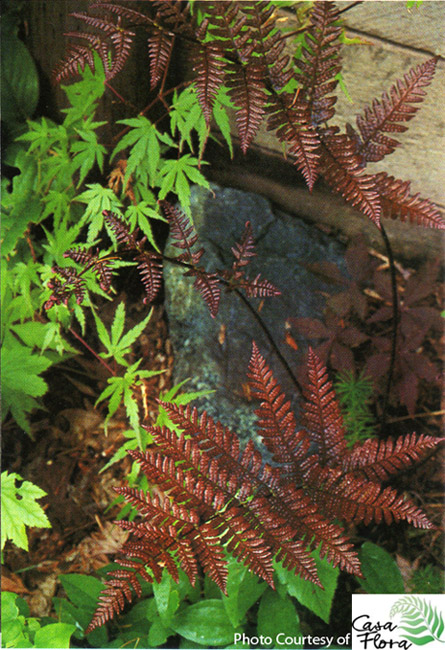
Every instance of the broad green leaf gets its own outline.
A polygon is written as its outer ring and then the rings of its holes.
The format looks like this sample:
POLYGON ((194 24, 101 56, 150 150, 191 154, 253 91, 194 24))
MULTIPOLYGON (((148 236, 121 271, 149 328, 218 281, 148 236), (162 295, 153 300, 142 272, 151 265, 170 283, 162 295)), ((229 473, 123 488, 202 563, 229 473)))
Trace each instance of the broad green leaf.
POLYGON ((148 637, 149 647, 155 648, 164 644, 167 640, 171 632, 163 623, 161 619, 157 618, 151 625, 148 637))
POLYGON ((296 598, 303 605, 312 611, 327 623, 329 622, 330 613, 339 573, 339 569, 334 567, 325 559, 320 558, 318 550, 311 553, 315 560, 320 581, 324 588, 322 589, 316 585, 295 575, 295 573, 284 568, 281 563, 275 563, 276 574, 280 583, 285 586, 287 593, 296 598))
POLYGON ((232 625, 221 600, 215 599, 209 599, 194 604, 181 610, 173 619, 170 625, 177 633, 189 640, 207 646, 223 646, 233 642, 234 634, 236 630, 232 625))
POLYGON ((28 550, 28 543, 25 526, 49 528, 51 525, 41 506, 35 501, 46 495, 44 491, 29 481, 23 481, 19 487, 15 482, 23 480, 18 474, 5 471, 1 476, 1 550, 8 538, 21 549, 28 550))
POLYGON ((361 564, 361 570, 365 579, 357 578, 359 583, 366 592, 371 594, 376 593, 386 594, 399 593, 404 593, 405 590, 403 580, 397 564, 391 555, 383 548, 371 542, 365 542, 362 546, 359 552, 359 557, 361 564))
POLYGON ((31 643, 25 629, 25 616, 21 615, 17 604, 20 599, 17 594, 5 591, 1 593, 2 636, 2 643, 3 647, 31 647, 31 643))
POLYGON ((28 433, 30 429, 26 419, 26 414, 36 406, 35 397, 39 397, 45 394, 47 390, 47 384, 40 375, 53 363, 45 356, 33 353, 31 349, 20 344, 11 334, 4 340, 1 351, 2 366, 1 370, 2 382, 2 395, 3 409, 2 418, 5 418, 10 411, 16 420, 28 433))
POLYGON ((76 626, 65 623, 54 623, 41 628, 36 632, 34 640, 34 648, 70 648, 70 639, 76 628, 76 626))
MULTIPOLYGON (((258 611, 257 626, 257 631, 259 635, 267 636, 271 637, 273 641, 271 645, 266 645, 263 647, 275 647, 275 639, 280 632, 285 636, 299 636, 301 632, 298 615, 294 605, 289 597, 282 598, 277 592, 269 588, 266 590, 261 599, 258 611)), ((300 646, 286 646, 287 647, 302 647, 300 646)))
POLYGON ((98 597, 103 589, 103 585, 101 581, 94 577, 80 574, 68 574, 59 576, 62 585, 68 597, 74 605, 81 608, 92 612, 96 609, 98 597))
POLYGON ((1 46, 1 76, 2 80, 1 89, 2 120, 6 122, 19 122, 31 117, 36 108, 39 94, 39 80, 35 64, 24 43, 13 33, 8 30, 2 29, 1 46))
POLYGON ((233 626, 236 627, 241 624, 247 612, 254 603, 257 602, 267 587, 267 584, 252 573, 248 569, 233 558, 229 556, 228 565, 227 596, 223 595, 222 600, 228 616, 233 626))
POLYGON ((163 624, 168 628, 179 606, 179 594, 178 589, 172 578, 168 572, 164 569, 161 582, 153 582, 153 591, 158 613, 163 624))

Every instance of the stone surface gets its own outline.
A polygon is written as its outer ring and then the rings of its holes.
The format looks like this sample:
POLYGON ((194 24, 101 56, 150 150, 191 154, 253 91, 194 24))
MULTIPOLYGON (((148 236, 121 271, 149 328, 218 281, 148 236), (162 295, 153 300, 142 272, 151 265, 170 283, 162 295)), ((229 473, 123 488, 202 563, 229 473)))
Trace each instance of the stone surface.
MULTIPOLYGON (((250 278, 260 273, 283 291, 281 296, 264 299, 260 311, 261 316, 290 366, 296 368, 299 354, 284 342, 286 318, 290 316, 309 317, 320 317, 324 306, 323 292, 330 290, 327 285, 304 268, 303 263, 327 260, 343 264, 343 247, 317 229, 281 212, 275 212, 268 201, 255 194, 213 185, 213 195, 202 188, 194 187, 192 191, 192 213, 201 243, 207 251, 202 261, 208 270, 232 266, 233 258, 230 249, 243 233, 245 222, 249 220, 253 227, 257 255, 248 266, 250 278)), ((236 431, 243 437, 250 436, 253 430, 255 402, 249 403, 245 393, 246 375, 253 339, 257 344, 295 407, 298 403, 295 389, 282 365, 273 353, 263 332, 235 294, 222 293, 219 312, 213 320, 201 297, 192 287, 193 279, 184 277, 182 269, 170 264, 165 270, 166 307, 175 355, 174 380, 178 382, 189 377, 185 390, 210 389, 216 391, 210 397, 200 400, 198 407, 207 409, 210 415, 236 431)), ((251 299, 252 303, 258 308, 260 299, 251 299)), ((174 251, 167 248, 167 255, 174 251)))

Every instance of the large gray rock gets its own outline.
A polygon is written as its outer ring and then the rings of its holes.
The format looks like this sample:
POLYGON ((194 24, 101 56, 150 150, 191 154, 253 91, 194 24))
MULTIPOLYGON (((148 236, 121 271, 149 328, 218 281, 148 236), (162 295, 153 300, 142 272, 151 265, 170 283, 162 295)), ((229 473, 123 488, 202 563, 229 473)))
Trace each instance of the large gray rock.
MULTIPOLYGON (((321 316, 325 302, 320 292, 330 291, 327 285, 304 268, 303 263, 326 260, 343 265, 343 247, 317 229, 272 208, 271 204, 260 196, 234 189, 212 185, 213 194, 199 187, 193 187, 191 200, 193 217, 200 241, 206 252, 202 259, 207 270, 212 270, 231 267, 234 259, 230 249, 243 233, 246 220, 251 222, 256 243, 256 256, 247 267, 249 277, 254 278, 259 272, 281 290, 282 296, 264 299, 260 311, 261 316, 290 366, 294 369, 299 361, 299 353, 284 342, 286 317, 292 316, 317 318, 321 316)), ((174 376, 175 383, 190 377, 185 390, 213 389, 215 393, 199 402, 199 408, 206 408, 209 414, 234 430, 243 438, 254 437, 255 402, 249 403, 245 389, 247 369, 251 352, 252 340, 256 342, 283 388, 296 408, 299 400, 295 388, 286 371, 274 353, 262 330, 235 294, 222 292, 218 316, 213 319, 201 297, 192 287, 193 279, 184 277, 182 268, 169 264, 165 270, 166 307, 171 338, 175 353, 174 376)), ((168 243, 167 254, 178 254, 168 243)), ((250 299, 257 309, 261 299, 250 299)))

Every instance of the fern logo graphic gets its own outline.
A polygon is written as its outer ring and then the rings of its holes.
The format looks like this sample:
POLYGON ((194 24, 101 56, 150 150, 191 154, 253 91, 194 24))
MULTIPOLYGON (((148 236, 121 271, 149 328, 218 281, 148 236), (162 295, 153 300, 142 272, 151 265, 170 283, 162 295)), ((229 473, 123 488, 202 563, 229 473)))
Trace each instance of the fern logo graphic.
POLYGON ((400 631, 400 635, 416 645, 421 646, 434 642, 432 641, 443 643, 445 649, 445 637, 444 633, 445 625, 441 612, 429 602, 424 599, 417 596, 405 596, 396 601, 391 609, 390 614, 391 618, 399 614, 401 615, 401 621, 399 625, 400 631))

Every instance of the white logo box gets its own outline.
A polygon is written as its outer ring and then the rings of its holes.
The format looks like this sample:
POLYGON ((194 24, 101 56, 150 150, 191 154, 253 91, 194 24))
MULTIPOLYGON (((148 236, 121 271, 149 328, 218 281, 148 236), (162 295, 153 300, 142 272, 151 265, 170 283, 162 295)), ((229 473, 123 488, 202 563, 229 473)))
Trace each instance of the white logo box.
POLYGON ((352 650, 414 650, 424 648, 428 650, 445 650, 445 595, 411 594, 353 594, 352 599, 352 650))

